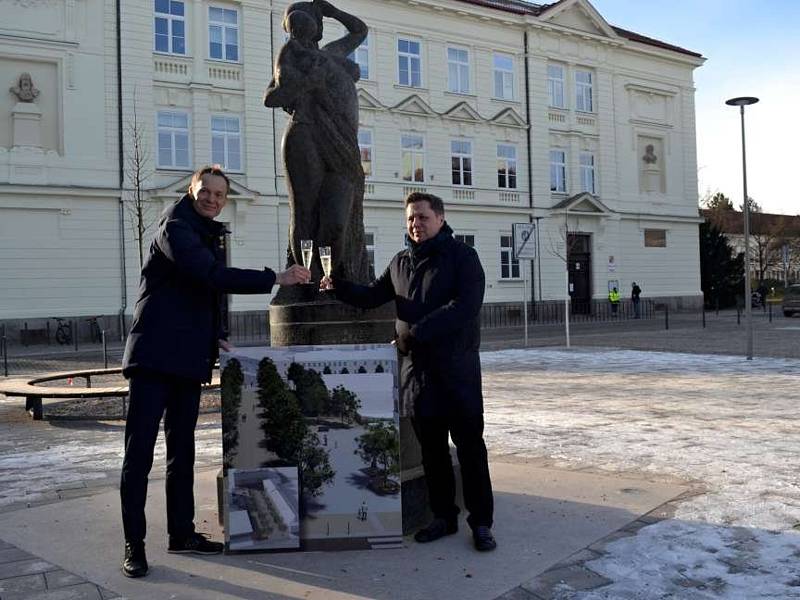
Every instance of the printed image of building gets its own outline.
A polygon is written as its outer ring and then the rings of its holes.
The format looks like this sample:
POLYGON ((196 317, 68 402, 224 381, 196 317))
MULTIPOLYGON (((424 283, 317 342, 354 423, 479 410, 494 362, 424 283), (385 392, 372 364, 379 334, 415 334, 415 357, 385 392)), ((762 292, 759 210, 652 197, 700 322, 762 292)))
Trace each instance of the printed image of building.
MULTIPOLYGON (((572 300, 605 299, 610 282, 640 282, 647 296, 684 308, 700 304, 694 92, 693 71, 705 62, 700 54, 609 24, 587 0, 564 0, 550 5, 511 0, 339 0, 335 5, 364 19, 371 32, 351 58, 361 67, 359 144, 367 180, 364 206, 368 253, 378 274, 404 243, 403 198, 413 190, 441 195, 456 236, 477 249, 486 273, 486 303, 519 303, 525 294, 539 301, 564 298, 564 271, 569 269, 572 300), (532 222, 538 225, 536 260, 516 261, 512 255, 512 224, 532 222)), ((26 72, 38 94, 5 94, 0 101, 0 317, 13 331, 23 321, 40 324, 52 316, 101 316, 104 328, 117 328, 121 315, 130 315, 138 284, 139 250, 136 198, 141 198, 144 253, 159 212, 185 193, 192 169, 206 163, 221 163, 234 179, 229 202, 220 218, 231 232, 227 246, 230 265, 253 268, 284 267, 289 210, 279 145, 288 115, 263 107, 262 98, 276 54, 286 39, 281 24, 285 0, 150 0, 136 3, 105 0, 55 0, 7 6, 0 32, 0 80, 17 90, 26 72)), ((232 296, 229 305, 232 313, 264 312, 268 296, 232 296)), ((338 38, 344 29, 327 18, 324 42, 338 38)))

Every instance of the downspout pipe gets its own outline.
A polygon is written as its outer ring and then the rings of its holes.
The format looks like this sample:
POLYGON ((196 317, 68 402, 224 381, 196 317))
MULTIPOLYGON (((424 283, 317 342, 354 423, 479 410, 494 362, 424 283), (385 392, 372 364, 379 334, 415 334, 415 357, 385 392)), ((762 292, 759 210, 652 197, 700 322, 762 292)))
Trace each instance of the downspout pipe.
POLYGON ((123 110, 122 93, 122 70, 121 47, 121 0, 116 0, 116 39, 117 61, 117 83, 118 105, 117 111, 118 123, 118 151, 119 173, 119 188, 120 192, 118 206, 118 219, 120 254, 120 282, 121 304, 118 317, 119 323, 120 341, 124 341, 126 334, 126 326, 125 317, 127 306, 127 290, 126 259, 124 229, 124 185, 125 181, 124 162, 123 110))
MULTIPOLYGON (((523 31, 524 51, 525 96, 525 117, 527 125, 527 134, 526 138, 527 146, 527 179, 528 185, 529 207, 531 211, 534 207, 533 185, 532 170, 533 165, 532 154, 532 133, 530 99, 530 86, 529 47, 528 30, 523 31)), ((536 292, 536 281, 534 269, 534 261, 530 260, 531 282, 531 296, 533 300, 534 308, 534 319, 536 314, 535 310, 536 292)), ((534 222, 534 218, 532 214, 529 215, 529 222, 534 222)), ((538 219, 536 235, 538 240, 538 219)))

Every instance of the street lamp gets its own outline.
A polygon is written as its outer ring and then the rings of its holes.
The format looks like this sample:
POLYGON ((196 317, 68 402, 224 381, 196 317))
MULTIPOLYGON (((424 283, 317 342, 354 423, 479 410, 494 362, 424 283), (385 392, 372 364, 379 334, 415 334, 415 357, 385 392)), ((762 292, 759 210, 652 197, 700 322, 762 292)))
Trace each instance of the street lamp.
POLYGON ((745 315, 747 334, 747 360, 752 360, 753 354, 752 301, 751 295, 750 262, 749 244, 750 230, 750 207, 748 198, 747 187, 745 138, 745 124, 744 120, 745 106, 757 103, 760 99, 753 97, 736 97, 725 101, 727 105, 740 107, 742 144, 743 184, 743 195, 744 199, 743 206, 744 233, 745 249, 744 255, 745 271, 745 315))

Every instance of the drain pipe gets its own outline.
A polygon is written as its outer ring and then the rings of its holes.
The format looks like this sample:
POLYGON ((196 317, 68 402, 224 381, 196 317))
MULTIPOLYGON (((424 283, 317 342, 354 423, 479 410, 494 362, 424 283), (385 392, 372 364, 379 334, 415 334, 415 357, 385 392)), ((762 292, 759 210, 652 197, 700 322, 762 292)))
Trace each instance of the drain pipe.
POLYGON ((125 316, 127 307, 127 292, 126 259, 124 229, 124 185, 125 181, 124 166, 123 110, 122 93, 121 29, 121 0, 116 0, 116 30, 117 69, 118 117, 118 145, 119 167, 119 187, 120 193, 118 207, 118 218, 120 253, 120 272, 121 304, 119 312, 119 323, 120 341, 124 341, 126 334, 125 316))
MULTIPOLYGON (((532 156, 532 132, 530 102, 529 54, 529 44, 528 33, 527 29, 523 32, 524 44, 524 62, 525 84, 525 116, 527 124, 527 134, 526 138, 527 146, 527 177, 528 185, 529 207, 532 211, 534 207, 533 185, 532 170, 533 165, 532 156)), ((536 288, 536 280, 534 268, 534 260, 530 260, 531 282, 531 294, 533 301, 535 316, 536 288)), ((529 215, 529 222, 534 222, 534 218, 532 214, 529 215)), ((537 219, 536 235, 538 240, 538 230, 539 220, 537 219)))

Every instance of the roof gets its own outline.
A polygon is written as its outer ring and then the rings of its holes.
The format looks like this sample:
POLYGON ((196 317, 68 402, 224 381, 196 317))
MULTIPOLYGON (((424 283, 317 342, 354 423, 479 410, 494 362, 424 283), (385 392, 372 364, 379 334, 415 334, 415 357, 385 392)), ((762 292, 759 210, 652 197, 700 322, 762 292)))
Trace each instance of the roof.
MULTIPOLYGON (((777 214, 754 212, 750 215, 750 225, 751 233, 756 234, 785 235, 789 237, 800 237, 800 215, 796 216, 777 214)), ((735 210, 713 209, 701 209, 701 213, 704 218, 718 225, 721 231, 726 234, 743 235, 744 227, 743 213, 735 210)))
MULTIPOLYGON (((538 4, 524 0, 457 0, 464 3, 496 9, 520 15, 527 15, 538 16, 561 1, 548 4, 538 4)), ((612 29, 619 35, 628 40, 660 48, 695 57, 702 58, 702 54, 634 32, 612 25, 612 29)))

